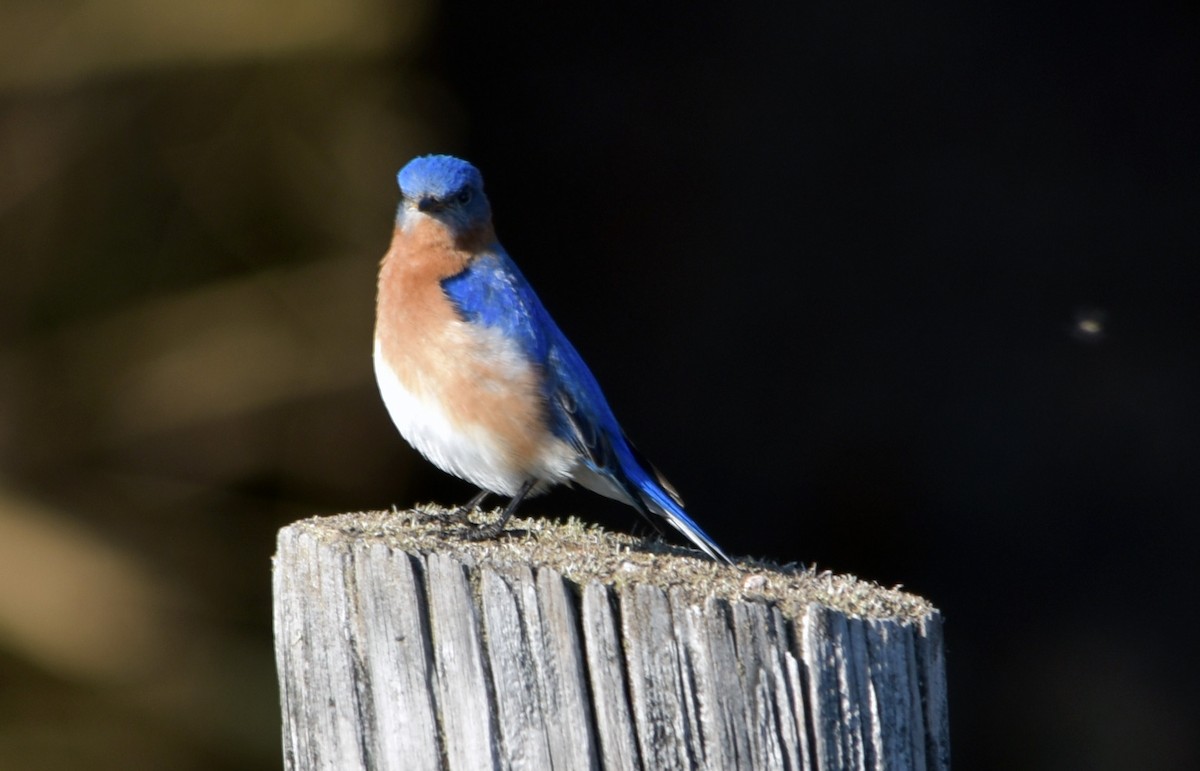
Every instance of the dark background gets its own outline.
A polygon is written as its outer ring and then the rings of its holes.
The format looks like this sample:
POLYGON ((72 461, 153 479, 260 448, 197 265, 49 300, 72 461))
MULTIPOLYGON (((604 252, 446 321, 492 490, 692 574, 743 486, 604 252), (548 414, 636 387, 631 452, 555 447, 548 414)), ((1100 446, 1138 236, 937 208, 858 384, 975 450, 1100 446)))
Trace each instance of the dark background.
MULTIPOLYGON (((593 368, 629 434, 686 495, 693 515, 725 550, 846 572, 927 595, 946 615, 953 751, 958 768, 1189 769, 1200 764, 1194 659, 1200 436, 1198 16, 1185 4, 786 4, 584 6, 281 0, 251 4, 11 3, 0 9, 0 705, 2 768, 278 768, 278 719, 270 634, 269 562, 277 527, 305 515, 468 498, 472 490, 423 463, 393 431, 376 393, 369 365, 374 273, 390 234, 397 168, 418 152, 455 152, 483 169, 502 240, 593 368)), ((526 506, 525 513, 578 514, 618 529, 637 529, 636 515, 584 492, 561 491, 526 506)))

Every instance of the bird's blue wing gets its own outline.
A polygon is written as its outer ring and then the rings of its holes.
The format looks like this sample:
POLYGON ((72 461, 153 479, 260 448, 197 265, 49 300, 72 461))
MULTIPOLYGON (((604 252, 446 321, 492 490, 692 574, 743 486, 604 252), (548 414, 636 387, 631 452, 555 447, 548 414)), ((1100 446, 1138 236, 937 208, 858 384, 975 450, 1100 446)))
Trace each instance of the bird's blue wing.
POLYGON ((442 281, 442 287, 465 320, 499 329, 542 369, 544 393, 553 432, 577 450, 583 463, 596 473, 610 480, 650 522, 649 512, 657 512, 714 558, 729 560, 702 530, 688 517, 677 494, 653 467, 638 455, 624 435, 594 376, 567 338, 560 331, 525 278, 504 252, 496 251, 475 258, 463 272, 442 281))
POLYGON ((532 288, 511 260, 503 252, 489 252, 472 261, 465 270, 442 281, 442 288, 455 305, 464 320, 487 327, 499 328, 507 338, 513 341, 530 360, 540 363, 544 361, 548 352, 549 335, 541 319, 545 312, 532 288))
POLYGON ((489 327, 498 328, 521 349, 527 358, 539 366, 543 374, 543 388, 554 433, 572 445, 595 471, 606 475, 621 474, 626 460, 617 456, 628 453, 621 431, 594 377, 576 350, 561 332, 515 264, 501 251, 493 251, 476 258, 463 272, 442 281, 442 287, 465 320, 489 327))
POLYGON ((623 454, 627 447, 622 432, 596 380, 576 350, 555 326, 547 364, 547 391, 555 421, 555 433, 578 449, 593 470, 607 476, 619 476, 618 482, 625 488, 623 454))
POLYGON ((629 442, 612 413, 594 377, 575 349, 551 321, 553 333, 549 350, 550 357, 547 368, 552 409, 557 415, 559 435, 571 442, 580 451, 585 463, 594 471, 610 480, 624 491, 630 503, 652 523, 651 512, 658 514, 715 560, 731 563, 730 559, 688 515, 678 494, 659 472, 629 442))

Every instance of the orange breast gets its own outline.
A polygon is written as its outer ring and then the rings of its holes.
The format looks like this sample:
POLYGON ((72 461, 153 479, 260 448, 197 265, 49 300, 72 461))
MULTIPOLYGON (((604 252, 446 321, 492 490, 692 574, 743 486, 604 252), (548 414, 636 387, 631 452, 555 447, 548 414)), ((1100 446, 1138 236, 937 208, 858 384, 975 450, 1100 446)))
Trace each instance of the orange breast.
POLYGON ((405 229, 397 228, 379 274, 376 336, 382 357, 399 381, 419 402, 438 407, 452 425, 465 432, 485 435, 512 470, 535 470, 549 445, 558 442, 548 429, 547 410, 540 387, 540 370, 522 358, 520 351, 496 330, 478 327, 461 320, 439 282, 464 270, 474 255, 474 244, 457 242, 433 219, 422 218, 405 229))

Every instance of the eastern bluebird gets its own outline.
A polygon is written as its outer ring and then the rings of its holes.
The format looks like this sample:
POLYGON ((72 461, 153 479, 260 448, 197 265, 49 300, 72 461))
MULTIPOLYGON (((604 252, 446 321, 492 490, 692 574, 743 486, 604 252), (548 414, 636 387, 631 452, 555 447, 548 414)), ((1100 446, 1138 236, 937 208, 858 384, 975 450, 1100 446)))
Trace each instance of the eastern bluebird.
POLYGON ((713 559, 731 561, 687 514, 672 486, 631 446, 584 361, 560 330, 497 239, 480 171, 465 161, 441 154, 413 159, 397 174, 401 195, 392 241, 379 270, 374 365, 379 388, 392 420, 408 442, 437 467, 481 488, 466 508, 474 509, 489 493, 512 497, 498 521, 473 531, 472 538, 498 535, 523 498, 569 481, 632 506, 654 523, 649 514, 659 514, 713 559))

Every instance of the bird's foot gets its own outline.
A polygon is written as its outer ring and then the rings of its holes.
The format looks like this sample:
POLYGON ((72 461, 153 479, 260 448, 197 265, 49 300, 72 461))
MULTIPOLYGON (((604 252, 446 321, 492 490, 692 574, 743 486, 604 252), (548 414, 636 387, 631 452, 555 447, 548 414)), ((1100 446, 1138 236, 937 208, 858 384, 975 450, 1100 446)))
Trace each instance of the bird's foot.
POLYGON ((502 517, 492 522, 468 528, 461 534, 465 540, 476 541, 490 540, 495 538, 503 531, 506 518, 502 517))
POLYGON ((469 524, 469 517, 471 513, 478 511, 480 506, 490 493, 486 490, 482 490, 465 504, 449 511, 449 519, 453 522, 461 524, 469 524))
MULTIPOLYGON (((469 528, 462 536, 467 540, 476 541, 492 539, 499 535, 503 530, 505 525, 512 516, 523 499, 532 490, 536 483, 536 479, 530 479, 525 482, 517 493, 509 502, 498 519, 493 522, 469 528)), ((471 501, 476 504, 487 493, 482 493, 471 501)))

